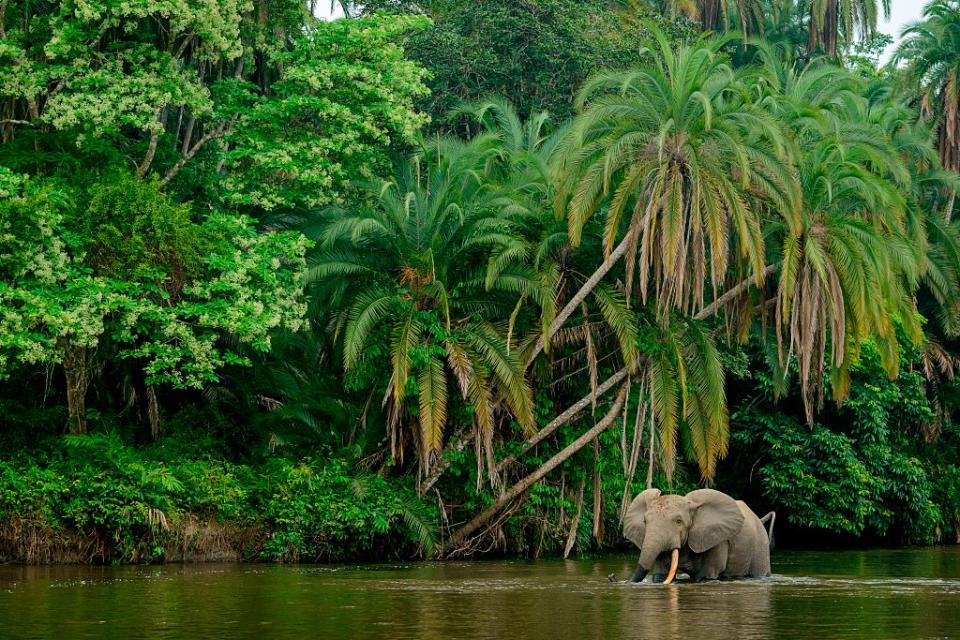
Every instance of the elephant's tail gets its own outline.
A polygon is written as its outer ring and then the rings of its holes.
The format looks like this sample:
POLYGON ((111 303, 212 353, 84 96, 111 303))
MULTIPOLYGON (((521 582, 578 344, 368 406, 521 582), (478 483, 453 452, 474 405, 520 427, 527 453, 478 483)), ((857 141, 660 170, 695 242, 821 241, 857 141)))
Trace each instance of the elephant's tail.
POLYGON ((760 519, 761 524, 767 525, 766 524, 769 520, 768 537, 769 545, 770 549, 774 549, 774 527, 775 519, 776 515, 774 511, 771 511, 760 519))

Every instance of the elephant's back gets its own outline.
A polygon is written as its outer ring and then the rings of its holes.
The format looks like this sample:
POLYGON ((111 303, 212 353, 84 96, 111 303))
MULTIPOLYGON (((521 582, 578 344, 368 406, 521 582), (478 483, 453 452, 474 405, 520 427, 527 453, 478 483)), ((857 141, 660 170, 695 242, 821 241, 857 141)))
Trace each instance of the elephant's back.
POLYGON ((769 553, 769 541, 766 529, 756 514, 742 501, 738 499, 737 503, 744 517, 744 522, 739 541, 744 548, 745 555, 749 558, 749 566, 744 574, 756 577, 765 577, 770 575, 771 571, 769 553))

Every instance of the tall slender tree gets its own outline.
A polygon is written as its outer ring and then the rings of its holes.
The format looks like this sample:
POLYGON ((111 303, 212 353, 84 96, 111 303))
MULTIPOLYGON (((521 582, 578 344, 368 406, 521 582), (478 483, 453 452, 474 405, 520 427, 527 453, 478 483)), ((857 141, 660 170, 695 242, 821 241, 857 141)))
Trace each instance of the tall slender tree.
POLYGON ((938 145, 941 162, 945 168, 955 171, 960 170, 960 2, 956 0, 935 0, 924 7, 922 20, 905 28, 901 34, 902 40, 896 51, 893 59, 895 63, 906 63, 905 73, 919 93, 920 112, 923 117, 934 122, 938 132, 938 145))
POLYGON ((890 15, 890 0, 809 0, 808 49, 809 54, 821 51, 831 57, 836 57, 840 38, 848 48, 856 39, 865 39, 876 32, 878 19, 881 11, 885 19, 890 15))

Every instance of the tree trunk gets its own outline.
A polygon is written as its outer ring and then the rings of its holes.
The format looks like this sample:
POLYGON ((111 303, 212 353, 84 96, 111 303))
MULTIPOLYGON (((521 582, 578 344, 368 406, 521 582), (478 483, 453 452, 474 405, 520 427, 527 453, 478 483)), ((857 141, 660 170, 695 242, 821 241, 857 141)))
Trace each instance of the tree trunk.
MULTIPOLYGON (((701 17, 701 29, 705 32, 714 30, 719 14, 719 4, 718 0, 706 0, 701 3, 700 19, 701 17)), ((741 22, 745 19, 741 16, 741 22)))
POLYGON ((832 57, 836 56, 839 21, 839 13, 838 0, 828 0, 823 8, 822 19, 818 24, 816 13, 817 3, 812 3, 810 8, 807 52, 811 54, 822 48, 826 55, 832 57))
POLYGON ((545 340, 552 338, 570 317, 616 263, 627 251, 637 230, 631 230, 584 284, 556 317, 547 332, 546 336, 541 335, 531 352, 526 359, 526 368, 530 365, 543 350, 545 345, 545 340))
POLYGON ((624 475, 625 481, 619 516, 621 526, 632 498, 631 489, 638 465, 646 412, 646 403, 643 398, 645 394, 645 384, 642 379, 637 396, 638 400, 632 438, 628 453, 627 438, 627 427, 625 421, 622 442, 624 461, 624 475))
POLYGON ((593 522, 592 535, 598 544, 602 542, 603 532, 603 506, 602 481, 599 456, 600 451, 599 438, 594 440, 594 469, 593 514, 593 522))
MULTIPOLYGON (((138 168, 137 175, 138 179, 142 179, 146 177, 153 160, 159 139, 159 131, 152 131, 150 137, 146 153, 141 163, 138 168)), ((161 127, 163 123, 163 117, 164 107, 156 107, 155 112, 154 119, 161 127)))
POLYGON ((146 385, 147 407, 147 411, 151 440, 156 443, 160 438, 162 434, 162 424, 158 402, 156 394, 156 387, 153 385, 146 385))
POLYGON ((601 421, 543 464, 538 469, 515 484, 498 499, 451 536, 443 546, 440 555, 444 556, 460 548, 469 537, 486 524, 509 503, 585 446, 590 443, 611 425, 618 416, 626 395, 626 386, 622 386, 620 391, 610 410, 601 421))
POLYGON ((64 339, 60 344, 64 354, 63 363, 65 373, 68 411, 68 430, 70 434, 78 435, 87 433, 85 398, 87 388, 86 347, 72 345, 64 339))
POLYGON ((582 478, 581 480, 576 501, 577 510, 571 524, 565 545, 563 556, 565 560, 568 557, 575 544, 577 531, 582 514, 582 510, 584 498, 585 481, 582 478))
MULTIPOLYGON (((695 320, 703 320, 716 314, 721 308, 746 291, 755 282, 752 276, 744 279, 726 291, 699 312, 693 316, 695 320)), ((766 266, 761 275, 761 280, 765 281, 770 275, 772 275, 780 263, 779 262, 766 266)))
POLYGON ((532 448, 547 438, 559 428, 567 423, 575 417, 584 409, 592 403, 593 398, 602 396, 629 375, 628 370, 623 368, 612 375, 597 388, 595 393, 592 391, 575 403, 525 442, 520 450, 516 453, 507 457, 497 465, 496 470, 499 474, 509 465, 532 448))
POLYGON ((831 57, 835 57, 837 52, 838 28, 839 30, 838 15, 839 11, 838 0, 828 0, 825 12, 822 40, 823 41, 826 54, 831 57))
POLYGON ((649 489, 653 488, 653 471, 655 456, 655 424, 653 408, 651 406, 650 419, 650 436, 648 456, 648 467, 646 481, 646 488, 649 489))
POLYGON ((474 430, 469 430, 464 429, 459 434, 454 436, 448 444, 440 458, 430 471, 418 488, 418 495, 423 496, 434 486, 441 476, 449 467, 451 463, 450 454, 461 451, 468 444, 472 441, 475 435, 474 430))

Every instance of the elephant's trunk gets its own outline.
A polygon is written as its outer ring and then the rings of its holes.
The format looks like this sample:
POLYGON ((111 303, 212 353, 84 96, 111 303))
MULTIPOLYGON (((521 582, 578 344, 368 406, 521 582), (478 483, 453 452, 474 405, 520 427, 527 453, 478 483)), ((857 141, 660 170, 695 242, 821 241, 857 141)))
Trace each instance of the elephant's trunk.
POLYGON ((641 548, 641 553, 639 559, 639 565, 649 571, 654 570, 657 559, 661 553, 670 547, 658 541, 653 541, 647 542, 645 539, 644 544, 641 548))
POLYGON ((670 568, 668 574, 665 579, 663 584, 666 585, 672 583, 677 573, 679 561, 679 549, 674 548, 672 552, 671 559, 671 563, 670 568))

